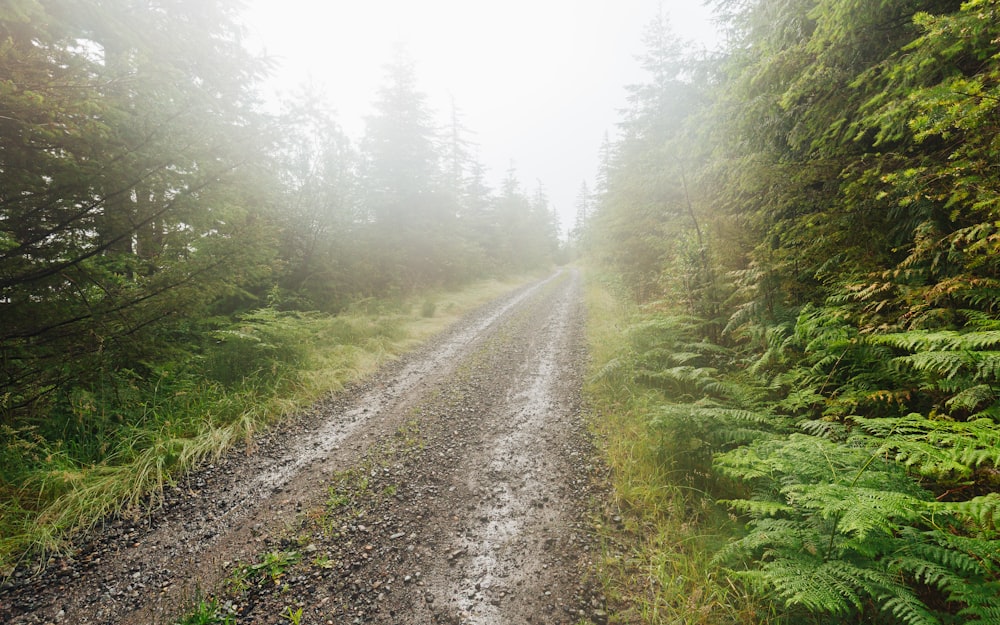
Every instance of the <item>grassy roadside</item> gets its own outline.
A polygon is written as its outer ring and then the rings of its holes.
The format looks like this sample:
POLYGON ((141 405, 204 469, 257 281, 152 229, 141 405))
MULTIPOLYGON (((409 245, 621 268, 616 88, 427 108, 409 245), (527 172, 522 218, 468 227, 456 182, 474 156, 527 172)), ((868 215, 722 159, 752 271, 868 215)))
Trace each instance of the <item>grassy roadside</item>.
POLYGON ((608 514, 618 522, 602 528, 604 552, 598 568, 607 596, 618 612, 611 622, 653 624, 682 623, 687 625, 733 623, 768 623, 772 616, 711 562, 713 555, 738 529, 721 508, 677 467, 673 456, 684 452, 654 424, 661 407, 669 403, 669 398, 638 383, 632 371, 635 356, 626 334, 638 311, 626 304, 591 274, 587 278, 588 338, 592 362, 585 393, 595 434, 612 474, 613 510, 608 514))
POLYGON ((18 564, 66 549, 69 539, 113 514, 140 510, 149 497, 182 472, 239 444, 248 444, 255 433, 324 396, 371 374, 383 364, 441 332, 466 313, 529 280, 529 275, 518 279, 478 282, 460 290, 424 293, 399 303, 361 302, 343 315, 282 313, 267 309, 251 313, 218 331, 205 349, 158 367, 144 379, 128 379, 129 372, 116 372, 114 392, 90 389, 73 392, 50 423, 0 430, 0 577, 10 574, 18 564))

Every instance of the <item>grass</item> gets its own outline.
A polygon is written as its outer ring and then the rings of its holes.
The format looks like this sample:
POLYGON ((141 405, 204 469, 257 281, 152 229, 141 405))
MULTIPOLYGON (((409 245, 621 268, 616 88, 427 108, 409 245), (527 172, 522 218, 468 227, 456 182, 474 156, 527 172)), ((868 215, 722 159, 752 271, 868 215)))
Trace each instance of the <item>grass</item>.
POLYGON ((112 515, 139 514, 156 500, 156 494, 182 474, 240 444, 251 446, 254 434, 325 396, 374 373, 379 367, 447 328, 464 314, 529 280, 525 277, 509 281, 482 281, 457 291, 428 292, 389 306, 364 301, 342 315, 288 314, 265 310, 248 315, 219 333, 203 354, 184 362, 161 367, 145 380, 134 379, 129 372, 118 373, 114 392, 77 391, 65 402, 62 418, 16 427, 0 425, 0 577, 11 574, 18 565, 34 562, 43 566, 49 556, 67 550, 72 539, 112 515), (58 422, 63 430, 52 432, 53 422, 58 422))
POLYGON ((591 356, 590 380, 585 389, 593 429, 612 474, 613 497, 605 517, 620 521, 602 522, 600 531, 605 549, 598 570, 608 598, 617 609, 616 621, 622 623, 705 625, 772 622, 765 607, 756 602, 710 561, 716 550, 740 530, 706 493, 696 490, 664 460, 664 440, 648 423, 660 398, 637 385, 623 368, 621 373, 596 376, 614 360, 626 358, 623 335, 633 311, 596 279, 587 277, 588 339, 591 356))
POLYGON ((235 625, 236 621, 235 615, 225 614, 222 608, 216 600, 200 600, 195 607, 174 625, 235 625))

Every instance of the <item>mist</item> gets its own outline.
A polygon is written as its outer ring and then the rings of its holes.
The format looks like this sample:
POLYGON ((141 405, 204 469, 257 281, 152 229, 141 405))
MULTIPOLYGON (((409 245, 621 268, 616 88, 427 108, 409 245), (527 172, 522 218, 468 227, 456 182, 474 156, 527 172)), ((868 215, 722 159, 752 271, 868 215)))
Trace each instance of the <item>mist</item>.
POLYGON ((645 0, 616 2, 516 1, 499 4, 438 0, 417 3, 395 0, 358 3, 329 3, 310 0, 252 0, 245 15, 249 46, 272 59, 276 65, 263 88, 269 100, 281 99, 305 82, 322 89, 346 133, 355 140, 361 138, 387 63, 400 48, 413 60, 418 84, 442 129, 456 109, 493 187, 499 186, 512 163, 528 188, 543 184, 558 214, 563 234, 572 227, 581 183, 586 180, 592 189, 600 146, 606 135, 615 138, 621 109, 627 107, 625 86, 647 79, 635 58, 643 52, 643 30, 661 10, 693 50, 717 48, 721 39, 709 9, 697 2, 645 0))

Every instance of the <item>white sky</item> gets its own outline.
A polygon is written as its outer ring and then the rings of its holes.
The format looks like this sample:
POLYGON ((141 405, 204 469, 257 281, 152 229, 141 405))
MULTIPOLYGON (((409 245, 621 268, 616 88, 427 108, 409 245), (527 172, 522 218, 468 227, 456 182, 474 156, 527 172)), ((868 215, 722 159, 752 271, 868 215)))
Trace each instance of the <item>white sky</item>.
POLYGON ((326 89, 339 122, 353 139, 359 139, 378 87, 385 82, 383 66, 391 59, 395 45, 401 42, 415 60, 418 82, 442 125, 446 124, 452 96, 490 174, 490 182, 496 188, 512 160, 523 185, 531 193, 541 180, 566 229, 571 228, 581 181, 592 181, 596 172, 598 149, 606 131, 614 136, 618 110, 625 105, 624 85, 644 80, 634 56, 642 52, 641 33, 661 5, 682 37, 712 44, 716 41, 708 11, 696 0, 438 0, 250 0, 247 17, 252 47, 260 47, 280 64, 270 85, 276 90, 290 91, 308 79, 326 89))

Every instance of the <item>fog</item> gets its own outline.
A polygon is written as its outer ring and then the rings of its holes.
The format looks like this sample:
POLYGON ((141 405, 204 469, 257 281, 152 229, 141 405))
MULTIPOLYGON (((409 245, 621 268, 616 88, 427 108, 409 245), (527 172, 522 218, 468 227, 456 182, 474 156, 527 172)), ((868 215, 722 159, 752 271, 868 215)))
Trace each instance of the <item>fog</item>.
POLYGON ((442 125, 454 102, 479 149, 479 159, 490 169, 490 181, 495 187, 512 162, 524 186, 531 191, 541 181, 565 229, 571 227, 581 181, 591 184, 597 167, 597 153, 605 133, 614 134, 619 110, 625 105, 625 85, 643 80, 634 57, 642 51, 642 31, 661 6, 678 32, 698 46, 712 47, 717 40, 709 10, 690 0, 542 1, 512 0, 502 3, 471 2, 467 0, 366 0, 362 2, 331 2, 324 0, 251 0, 246 16, 250 47, 269 55, 277 64, 266 89, 271 94, 290 93, 307 80, 326 91, 340 123, 355 140, 361 135, 377 89, 384 81, 383 68, 400 44, 415 61, 419 84, 442 125))

